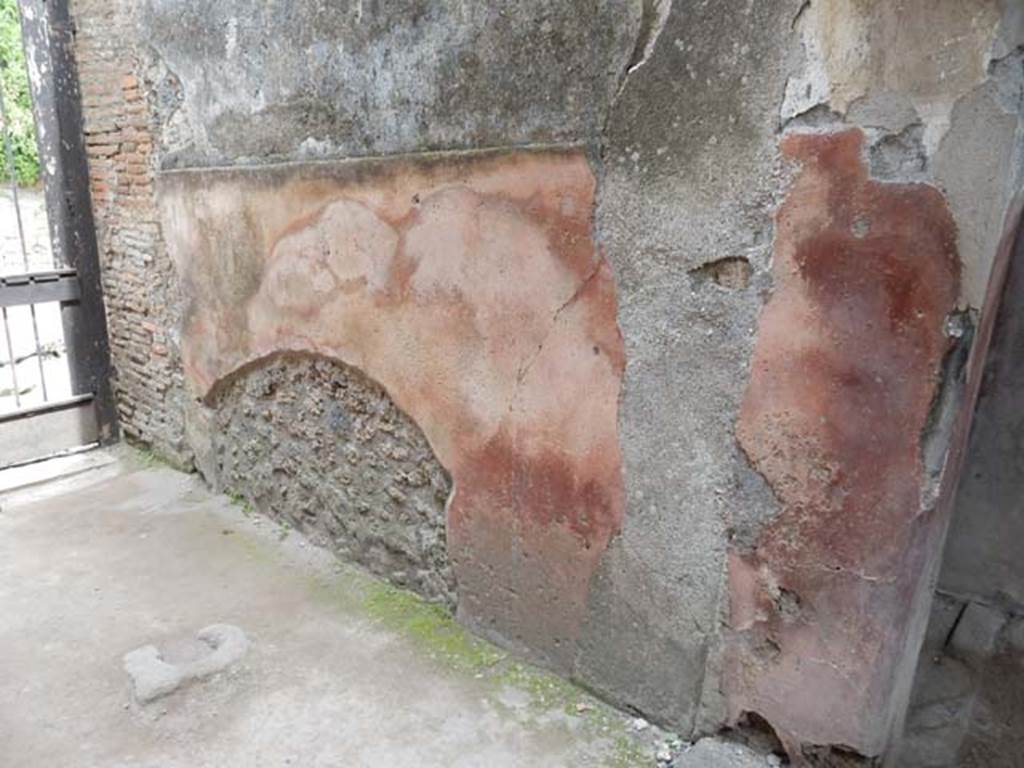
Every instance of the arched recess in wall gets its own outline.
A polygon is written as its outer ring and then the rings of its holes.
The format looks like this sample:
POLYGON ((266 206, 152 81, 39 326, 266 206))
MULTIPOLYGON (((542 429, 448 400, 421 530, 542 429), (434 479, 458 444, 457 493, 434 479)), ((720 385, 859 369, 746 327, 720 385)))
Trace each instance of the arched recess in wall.
POLYGON ((296 526, 347 561, 359 563, 377 575, 453 608, 455 604, 455 582, 447 547, 445 508, 452 489, 451 477, 437 459, 419 427, 396 406, 383 388, 355 369, 325 356, 303 353, 276 353, 248 364, 220 382, 206 398, 210 450, 203 469, 212 484, 286 526, 296 526))
POLYGON ((592 240, 595 181, 583 152, 575 149, 389 159, 338 164, 181 172, 162 176, 160 196, 166 237, 189 301, 182 336, 182 358, 190 390, 201 398, 240 368, 281 352, 304 352, 338 359, 376 380, 416 423, 455 482, 447 520, 448 554, 458 581, 458 615, 468 625, 566 670, 572 666, 577 638, 585 618, 590 582, 611 537, 619 530, 625 508, 618 437, 618 398, 625 364, 612 272, 592 240))

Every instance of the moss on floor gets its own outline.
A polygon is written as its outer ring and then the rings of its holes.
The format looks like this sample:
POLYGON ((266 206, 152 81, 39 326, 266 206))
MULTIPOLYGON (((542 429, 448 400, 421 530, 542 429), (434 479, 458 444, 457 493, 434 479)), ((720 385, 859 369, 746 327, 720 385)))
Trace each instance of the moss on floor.
MULTIPOLYGON (((632 726, 633 718, 603 703, 569 681, 513 658, 509 653, 467 632, 442 605, 429 603, 417 595, 382 582, 354 566, 340 562, 331 569, 309 574, 309 591, 328 606, 373 621, 406 640, 410 646, 441 667, 477 680, 498 709, 505 709, 526 725, 556 716, 564 718, 567 727, 580 728, 592 741, 606 743, 600 768, 651 768, 657 764, 653 756, 655 740, 667 736, 652 728, 638 733, 632 726), (524 693, 529 698, 525 706, 503 706, 501 693, 510 689, 524 693)), ((249 557, 269 562, 281 559, 281 529, 288 533, 289 529, 257 514, 249 502, 239 495, 225 499, 252 524, 267 523, 261 534, 230 536, 235 545, 243 548, 249 557)), ((128 457, 146 469, 175 469, 151 452, 131 450, 128 457)))
POLYGON ((460 672, 475 674, 494 666, 506 657, 504 653, 488 643, 473 637, 460 627, 442 606, 425 602, 416 595, 382 583, 376 583, 369 589, 364 601, 364 607, 368 616, 407 638, 431 657, 460 672))
POLYGON ((363 607, 368 616, 409 641, 431 659, 454 671, 472 675, 488 684, 495 696, 505 685, 529 695, 528 710, 534 717, 556 712, 578 720, 590 737, 610 741, 611 751, 603 763, 604 768, 649 768, 655 764, 651 745, 643 743, 631 728, 632 719, 598 700, 569 681, 511 658, 508 653, 470 634, 441 606, 428 603, 417 595, 374 580, 364 596, 363 607))

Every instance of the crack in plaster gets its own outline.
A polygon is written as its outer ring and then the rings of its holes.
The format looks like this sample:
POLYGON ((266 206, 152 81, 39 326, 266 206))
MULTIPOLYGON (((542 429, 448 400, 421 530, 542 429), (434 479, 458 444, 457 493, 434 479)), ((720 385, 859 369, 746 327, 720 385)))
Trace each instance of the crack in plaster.
POLYGON ((526 377, 542 353, 544 348, 552 333, 556 330, 561 316, 564 311, 577 302, 579 298, 590 285, 598 274, 605 263, 602 258, 595 266, 570 297, 561 305, 554 312, 549 326, 537 349, 524 364, 521 364, 516 376, 517 382, 516 391, 509 406, 510 411, 518 398, 519 391, 526 377))
MULTIPOLYGON (((644 0, 643 4, 641 21, 631 58, 619 79, 619 83, 609 106, 609 119, 613 108, 625 90, 632 74, 642 68, 647 62, 653 53, 669 17, 674 0, 644 0)), ((607 131, 602 130, 602 134, 607 131)))

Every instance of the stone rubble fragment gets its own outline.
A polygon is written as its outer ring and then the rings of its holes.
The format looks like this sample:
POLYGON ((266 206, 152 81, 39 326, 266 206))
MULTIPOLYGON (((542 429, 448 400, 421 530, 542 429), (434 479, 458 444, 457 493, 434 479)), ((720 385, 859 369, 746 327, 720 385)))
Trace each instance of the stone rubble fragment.
POLYGON ((249 647, 249 642, 244 632, 237 627, 225 624, 216 624, 206 627, 197 633, 196 638, 210 649, 209 653, 196 659, 180 663, 169 662, 155 645, 146 645, 126 654, 123 659, 124 668, 132 680, 133 694, 136 701, 145 704, 173 692, 188 682, 208 677, 226 669, 244 656, 249 647))

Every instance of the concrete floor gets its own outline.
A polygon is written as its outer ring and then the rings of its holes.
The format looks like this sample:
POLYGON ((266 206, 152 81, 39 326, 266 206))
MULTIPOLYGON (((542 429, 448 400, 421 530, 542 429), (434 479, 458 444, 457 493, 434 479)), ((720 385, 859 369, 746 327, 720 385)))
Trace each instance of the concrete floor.
MULTIPOLYGON (((432 609, 339 563, 298 536, 209 493, 196 478, 148 463, 128 451, 90 455, 81 473, 0 494, 0 767, 215 768, 276 766, 425 768, 557 766, 654 766, 660 750, 663 764, 669 735, 610 709, 563 682, 523 666, 490 646, 471 639, 432 609), (252 644, 245 658, 225 671, 144 706, 135 703, 121 657, 142 645, 180 642, 207 625, 225 622, 243 628, 252 644)), ((746 755, 734 765, 758 765, 746 755)), ((733 765, 703 760, 692 765, 733 765)))

